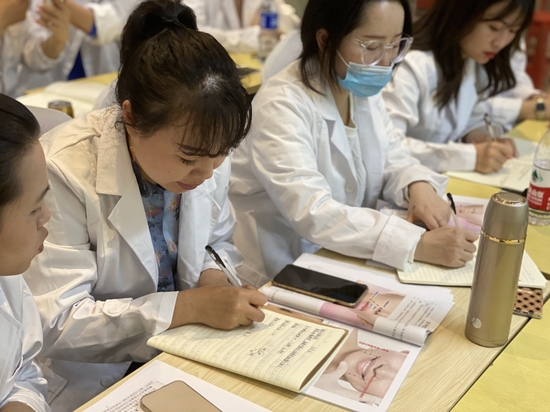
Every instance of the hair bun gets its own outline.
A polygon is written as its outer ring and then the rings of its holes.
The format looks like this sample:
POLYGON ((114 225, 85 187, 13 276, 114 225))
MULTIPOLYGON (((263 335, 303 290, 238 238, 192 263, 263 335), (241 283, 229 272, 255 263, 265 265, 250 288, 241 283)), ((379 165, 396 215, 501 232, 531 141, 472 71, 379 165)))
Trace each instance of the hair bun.
POLYGON ((187 6, 180 3, 179 0, 147 0, 142 3, 134 11, 125 28, 122 36, 130 50, 135 49, 145 41, 153 37, 166 29, 183 28, 197 30, 196 18, 194 12, 187 6))

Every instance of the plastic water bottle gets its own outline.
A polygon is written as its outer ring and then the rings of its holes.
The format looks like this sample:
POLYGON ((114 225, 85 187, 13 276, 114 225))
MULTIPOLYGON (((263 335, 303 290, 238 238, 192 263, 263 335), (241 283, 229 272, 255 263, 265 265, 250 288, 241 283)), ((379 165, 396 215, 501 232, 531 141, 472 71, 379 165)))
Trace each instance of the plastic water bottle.
POLYGON ((527 198, 529 206, 529 223, 535 225, 544 226, 550 224, 550 129, 543 136, 538 145, 535 153, 533 169, 530 184, 528 191, 527 198))
POLYGON ((274 0, 263 0, 260 10, 260 32, 258 56, 263 62, 275 46, 278 41, 278 15, 276 6, 274 0))

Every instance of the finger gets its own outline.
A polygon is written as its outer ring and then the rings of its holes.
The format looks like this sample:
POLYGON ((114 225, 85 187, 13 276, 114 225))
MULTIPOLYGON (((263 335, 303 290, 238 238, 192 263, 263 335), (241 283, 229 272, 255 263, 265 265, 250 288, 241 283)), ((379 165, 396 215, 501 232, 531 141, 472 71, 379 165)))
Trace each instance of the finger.
POLYGON ((472 261, 474 257, 473 253, 469 253, 465 251, 463 251, 459 254, 459 258, 462 263, 463 264, 468 263, 466 262, 472 261))
POLYGON ((465 239, 469 242, 475 242, 478 238, 479 237, 478 233, 472 230, 466 229, 461 229, 461 233, 462 232, 465 239))
POLYGON ((439 228, 440 227, 440 223, 445 221, 445 218, 441 218, 437 219, 432 215, 427 215, 425 218, 421 219, 428 228, 430 230, 434 230, 439 228))
POLYGON ((414 213, 414 208, 417 206, 413 205, 409 205, 408 214, 407 213, 407 218, 406 220, 411 223, 414 223, 416 218, 416 217, 414 213))
POLYGON ((474 244, 469 242, 465 242, 463 245, 463 250, 471 254, 475 253, 476 249, 476 248, 474 244))
POLYGON ((267 299, 265 295, 263 293, 256 291, 246 291, 248 300, 247 298, 249 304, 257 307, 265 305, 267 303, 267 299))
POLYGON ((245 285, 243 285, 243 289, 251 290, 253 291, 257 291, 257 287, 256 289, 254 286, 247 284, 245 285))
POLYGON ((245 311, 245 315, 247 319, 251 321, 251 322, 247 323, 249 324, 253 321, 260 322, 264 320, 265 316, 264 312, 257 308, 251 306, 245 311))
POLYGON ((500 141, 498 146, 501 154, 507 158, 509 158, 513 157, 516 150, 515 146, 511 140, 509 139, 502 139, 505 141, 500 141))

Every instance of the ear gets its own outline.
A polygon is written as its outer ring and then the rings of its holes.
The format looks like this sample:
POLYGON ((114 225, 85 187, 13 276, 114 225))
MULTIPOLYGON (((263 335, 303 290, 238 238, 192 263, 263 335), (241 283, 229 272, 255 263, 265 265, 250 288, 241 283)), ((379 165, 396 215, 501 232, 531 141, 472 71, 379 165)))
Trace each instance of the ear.
POLYGON ((325 51, 328 40, 328 33, 326 29, 322 28, 318 30, 316 34, 316 38, 319 50, 323 52, 325 51))
POLYGON ((134 124, 134 120, 133 115, 131 109, 131 104, 129 100, 125 100, 122 105, 122 115, 124 123, 131 125, 134 124))

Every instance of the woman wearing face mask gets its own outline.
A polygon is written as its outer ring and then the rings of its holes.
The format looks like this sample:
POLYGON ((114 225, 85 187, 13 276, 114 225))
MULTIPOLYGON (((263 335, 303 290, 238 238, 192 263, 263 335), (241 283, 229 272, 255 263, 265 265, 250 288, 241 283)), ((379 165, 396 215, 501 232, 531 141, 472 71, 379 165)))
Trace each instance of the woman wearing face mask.
MULTIPOLYGON (((46 363, 55 374, 68 381, 67 387, 51 403, 53 411, 73 410, 122 377, 132 361, 146 362, 159 353, 146 345, 148 338, 165 330, 190 323, 201 323, 217 328, 230 329, 264 319, 258 307, 265 303, 265 296, 255 290, 232 287, 204 249, 209 244, 222 256, 238 264, 241 258, 231 241, 235 223, 227 199, 230 163, 226 156, 244 137, 249 127, 250 109, 247 93, 240 83, 236 66, 222 46, 208 34, 197 31, 193 13, 189 8, 171 0, 149 0, 140 4, 130 17, 122 36, 121 66, 117 88, 118 106, 89 114, 52 131, 41 139, 50 173, 51 191, 45 199, 51 210, 50 234, 43 253, 25 274, 43 318, 46 363)), ((51 390, 59 392, 58 381, 52 378, 51 390)))
POLYGON ((238 222, 235 240, 246 260, 240 273, 249 282, 258 285, 271 278, 287 264, 292 262, 303 252, 313 252, 321 247, 354 257, 370 259, 403 269, 413 259, 457 267, 471 259, 475 248, 472 243, 477 237, 474 233, 445 227, 449 217, 449 208, 438 195, 445 188, 446 178, 419 165, 417 161, 401 151, 391 150, 396 138, 379 93, 391 76, 393 65, 401 60, 410 46, 410 16, 407 0, 311 0, 306 8, 301 33, 304 48, 300 59, 272 78, 263 86, 253 101, 253 123, 249 136, 234 153, 230 194, 238 222), (408 222, 373 210, 379 197, 409 209, 408 222), (421 219, 432 230, 428 232, 410 223, 421 219))
POLYGON ((0 349, 0 412, 45 412, 50 410, 46 402, 47 384, 35 359, 42 346, 42 327, 36 305, 31 293, 20 274, 28 269, 32 259, 42 251, 47 232, 43 225, 49 220, 49 212, 43 200, 49 186, 43 150, 38 142, 39 126, 32 114, 20 103, 5 95, 0 94, 0 349))
POLYGON ((409 53, 383 93, 385 103, 393 123, 403 138, 402 144, 425 165, 437 171, 454 170, 475 170, 482 173, 491 173, 501 169, 504 162, 515 155, 515 148, 510 140, 491 141, 484 124, 484 110, 475 110, 477 102, 513 88, 517 84, 511 63, 512 54, 518 49, 521 36, 530 24, 535 0, 438 0, 427 14, 415 24, 413 51, 409 53))

